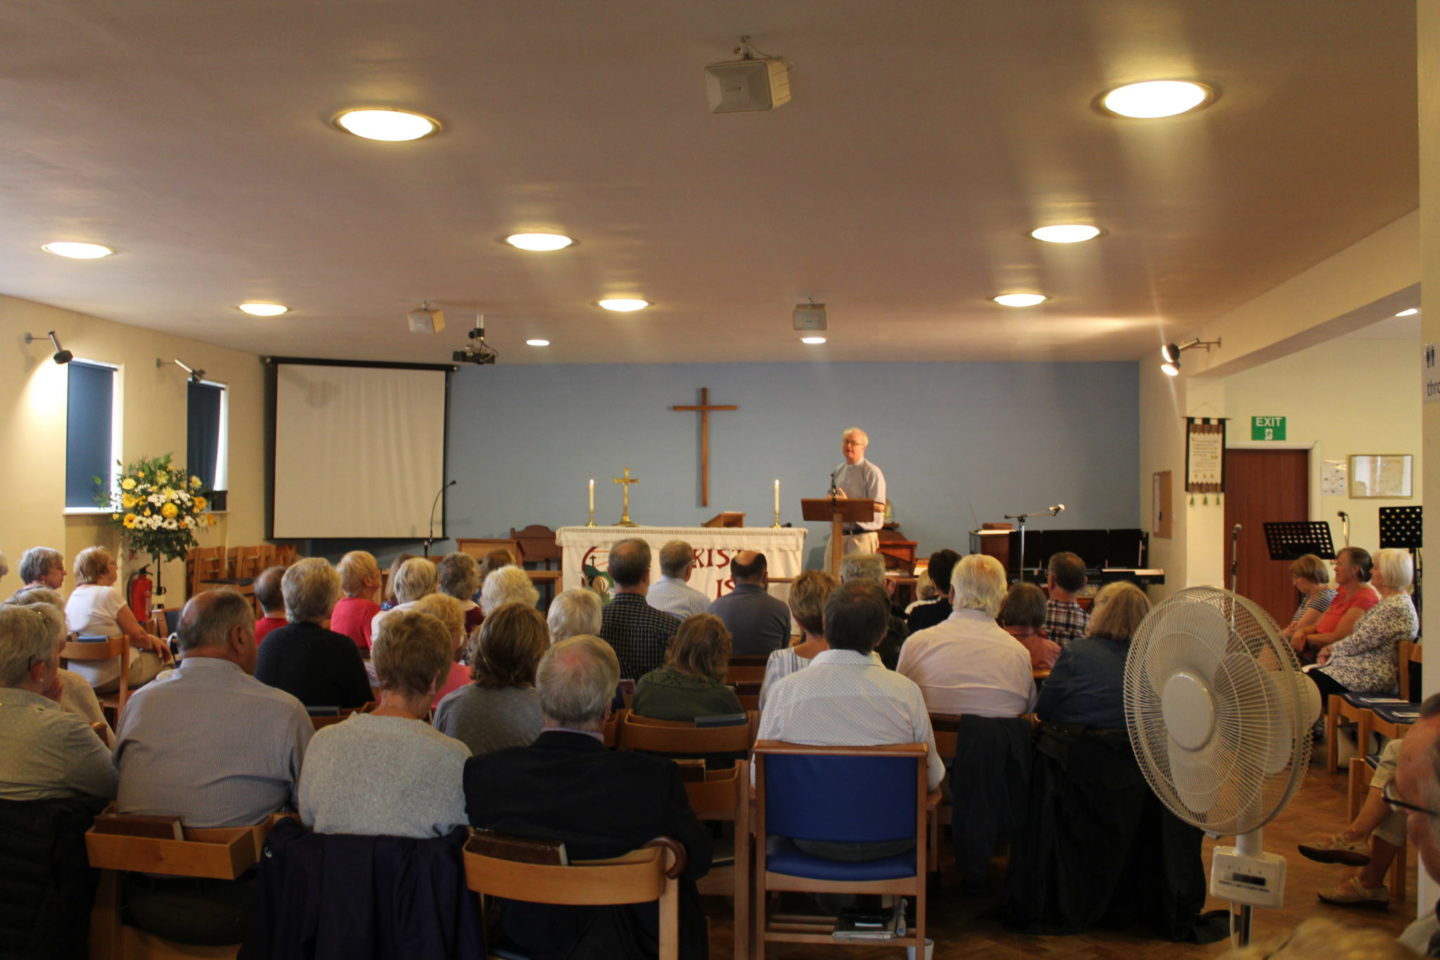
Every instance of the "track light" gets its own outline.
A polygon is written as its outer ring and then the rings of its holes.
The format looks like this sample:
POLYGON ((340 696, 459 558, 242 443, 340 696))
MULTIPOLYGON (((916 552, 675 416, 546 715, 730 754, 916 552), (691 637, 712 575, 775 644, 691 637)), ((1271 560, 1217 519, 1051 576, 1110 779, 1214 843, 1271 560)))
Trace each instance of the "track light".
POLYGON ((1177 343, 1173 342, 1163 345, 1161 349, 1162 361, 1161 368, 1162 372, 1169 376, 1177 376, 1180 371, 1180 355, 1183 351, 1197 347, 1204 347, 1207 354, 1212 346, 1217 347, 1222 343, 1220 337, 1213 341, 1205 341, 1198 338, 1191 338, 1177 343))
POLYGON ((166 361, 161 358, 157 358, 156 363, 157 368, 161 368, 171 363, 178 366, 187 372, 189 382, 195 384, 200 383, 204 378, 205 374, 205 370, 191 367, 181 360, 177 358, 170 361, 166 361))
MULTIPOLYGON (((54 330, 47 332, 48 339, 55 349, 52 359, 55 363, 61 365, 69 363, 73 358, 73 353, 62 348, 54 330)), ((45 339, 38 335, 26 333, 25 340, 27 344, 45 339)))

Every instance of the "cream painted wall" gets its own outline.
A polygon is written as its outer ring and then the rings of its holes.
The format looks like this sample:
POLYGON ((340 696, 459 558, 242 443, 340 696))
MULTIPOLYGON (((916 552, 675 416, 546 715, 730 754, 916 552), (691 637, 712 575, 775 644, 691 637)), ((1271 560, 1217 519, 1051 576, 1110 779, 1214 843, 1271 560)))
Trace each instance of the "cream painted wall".
POLYGON ((1224 379, 1226 414, 1232 418, 1230 445, 1272 450, 1281 444, 1249 441, 1251 416, 1287 416, 1287 440, 1283 447, 1311 447, 1311 519, 1329 522, 1336 547, 1343 543, 1338 511, 1345 510, 1351 517, 1351 542, 1374 552, 1379 546, 1378 508, 1384 506, 1414 506, 1422 503, 1423 463, 1421 436, 1420 349, 1418 341, 1341 339, 1322 344, 1224 379), (1323 495, 1319 483, 1323 460, 1347 461, 1352 453, 1408 453, 1415 456, 1413 499, 1378 500, 1323 495))
POLYGON ((1144 529, 1151 530, 1149 559, 1151 566, 1166 570, 1166 584, 1149 587, 1148 594, 1153 603, 1187 586, 1187 512, 1184 491, 1184 436, 1182 424, 1186 383, 1183 379, 1167 377, 1160 372, 1156 363, 1140 363, 1140 488, 1142 505, 1140 520, 1144 529), (1172 512, 1172 538, 1160 538, 1153 535, 1154 501, 1154 474, 1167 470, 1172 474, 1172 498, 1168 507, 1172 512))
MULTIPOLYGON (((64 469, 67 373, 64 367, 52 363, 49 342, 24 343, 24 334, 55 330, 64 347, 77 357, 119 366, 123 409, 120 460, 172 453, 182 462, 186 454, 186 376, 173 364, 157 370, 155 359, 178 357, 206 371, 207 379, 227 385, 230 405, 229 512, 216 527, 200 532, 202 545, 253 544, 263 541, 263 370, 256 356, 191 340, 164 335, 28 301, 0 296, 0 343, 7 345, 0 358, 0 543, 15 570, 21 553, 30 546, 45 545, 64 551, 68 562, 79 549, 97 543, 117 547, 117 533, 96 515, 66 515, 64 507, 64 469)), ((183 598, 184 562, 166 563, 162 580, 174 603, 183 598)), ((20 584, 15 572, 0 587, 5 595, 20 584)))

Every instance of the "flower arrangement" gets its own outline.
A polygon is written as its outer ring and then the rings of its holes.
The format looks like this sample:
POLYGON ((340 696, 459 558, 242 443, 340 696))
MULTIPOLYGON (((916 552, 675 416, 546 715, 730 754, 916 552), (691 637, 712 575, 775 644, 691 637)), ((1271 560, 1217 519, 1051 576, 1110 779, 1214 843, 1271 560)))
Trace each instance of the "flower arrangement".
POLYGON ((107 490, 101 478, 94 477, 97 488, 97 503, 112 510, 110 521, 120 528, 122 543, 133 553, 147 553, 156 558, 179 560, 184 558, 187 550, 198 545, 194 533, 198 527, 213 525, 217 519, 208 513, 207 499, 199 493, 202 483, 199 477, 187 476, 185 469, 172 463, 172 454, 154 458, 142 459, 122 468, 117 491, 107 490))

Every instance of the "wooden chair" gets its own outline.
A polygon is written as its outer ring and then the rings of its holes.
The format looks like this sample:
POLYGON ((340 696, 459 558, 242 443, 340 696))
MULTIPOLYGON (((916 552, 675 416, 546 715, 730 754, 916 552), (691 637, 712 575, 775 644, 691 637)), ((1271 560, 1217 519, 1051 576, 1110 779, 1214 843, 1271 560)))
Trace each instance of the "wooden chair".
MULTIPOLYGON (((958 715, 929 714, 938 755, 948 766, 955 756, 959 743, 959 729, 962 717, 958 715)), ((939 859, 939 843, 941 828, 952 824, 953 816, 953 803, 950 791, 950 777, 941 784, 941 795, 935 816, 930 818, 928 859, 932 869, 938 869, 939 859)))
POLYGON ((178 944, 123 926, 118 887, 119 873, 129 871, 185 877, 234 880, 258 863, 266 835, 278 816, 254 826, 231 828, 183 829, 183 839, 176 839, 172 831, 179 825, 163 823, 163 818, 129 816, 106 812, 98 816, 85 838, 90 867, 103 871, 91 923, 91 958, 97 958, 179 957, 234 957, 240 946, 207 947, 178 944))
POLYGON ((187 598, 192 597, 203 589, 200 585, 202 581, 221 579, 226 576, 226 553, 224 547, 191 548, 186 554, 187 598))
POLYGON ((110 724, 117 730, 120 716, 129 698, 129 674, 131 662, 131 649, 129 637, 122 635, 102 640, 88 640, 70 639, 63 645, 60 656, 62 666, 74 661, 83 662, 105 661, 119 657, 120 667, 117 692, 97 696, 102 708, 113 713, 110 724))
POLYGON ((512 538, 457 538, 455 541, 458 551, 470 555, 481 561, 492 549, 507 549, 518 565, 523 565, 525 558, 520 548, 518 541, 512 538))
POLYGON ((749 767, 747 761, 737 760, 730 770, 707 770, 704 780, 686 781, 684 785, 690 804, 698 819, 705 821, 730 822, 734 824, 734 852, 733 877, 727 885, 724 867, 716 867, 700 881, 702 894, 733 895, 734 925, 733 960, 747 960, 750 948, 749 889, 751 859, 749 821, 750 795, 749 767))
MULTIPOLYGON (((1376 758, 1372 756, 1368 757, 1352 756, 1349 761, 1347 792, 1347 816, 1352 822, 1358 814, 1366 799, 1369 789, 1369 782, 1374 771, 1373 762, 1376 758)), ((1407 857, 1408 843, 1402 840, 1388 873, 1388 882, 1393 903, 1403 904, 1406 898, 1408 872, 1407 857)))
POLYGON ((603 726, 602 733, 604 746, 608 749, 617 749, 619 745, 619 727, 630 711, 624 709, 613 710, 603 726))
POLYGON ((554 569, 559 569, 563 553, 556 541, 555 531, 544 525, 533 524, 521 529, 510 528, 510 539, 516 543, 524 564, 538 564, 544 569, 552 569, 551 564, 555 564, 554 569))
MULTIPOLYGON (((833 937, 834 917, 768 916, 769 893, 777 891, 890 894, 913 899, 916 922, 903 936, 884 941, 886 947, 914 946, 923 953, 927 918, 927 745, 918 743, 863 747, 820 747, 758 740, 751 755, 755 770, 755 853, 754 888, 755 959, 763 960, 767 942, 822 943, 832 947, 846 943, 833 937), (862 863, 833 861, 804 854, 789 841, 794 838, 834 839, 840 837, 864 842, 914 837, 914 852, 862 863)), ((874 941, 854 941, 853 946, 875 946, 874 941)))
POLYGON ((1398 666, 1399 674, 1398 679, 1399 699, 1413 701, 1417 699, 1412 695, 1411 674, 1410 665, 1422 663, 1422 647, 1418 642, 1406 641, 1401 641, 1398 646, 1398 666))
POLYGON ((754 740, 759 718, 754 714, 747 714, 746 723, 729 726, 698 726, 692 722, 667 721, 643 717, 629 710, 619 725, 619 749, 643 751, 681 757, 697 757, 748 752, 754 740))
POLYGON ((480 895, 483 912, 486 897, 499 897, 541 904, 580 906, 602 906, 659 901, 659 960, 679 960, 679 878, 687 864, 684 846, 667 836, 654 839, 643 848, 612 859, 563 865, 529 863, 494 855, 494 846, 479 834, 466 843, 463 855, 468 888, 480 895))
POLYGON ((317 731, 326 727, 342 722, 355 713, 372 713, 378 704, 374 701, 370 701, 358 708, 339 708, 332 712, 313 712, 322 708, 308 708, 313 727, 317 731))
POLYGON ((768 655, 739 655, 730 658, 725 679, 726 684, 751 683, 757 683, 763 682, 768 655))

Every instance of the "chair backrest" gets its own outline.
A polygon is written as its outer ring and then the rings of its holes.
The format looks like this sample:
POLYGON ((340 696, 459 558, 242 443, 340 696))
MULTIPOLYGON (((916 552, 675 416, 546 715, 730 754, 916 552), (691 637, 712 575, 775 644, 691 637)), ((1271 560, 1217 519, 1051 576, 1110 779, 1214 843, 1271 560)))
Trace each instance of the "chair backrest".
POLYGON ((749 803, 748 763, 743 760, 736 760, 731 768, 722 770, 707 770, 704 780, 686 781, 683 785, 691 806, 699 820, 735 821, 749 803))
POLYGON ((1398 675, 1399 697, 1403 700, 1413 700, 1410 667, 1411 663, 1420 663, 1422 659, 1421 644, 1410 641, 1401 641, 1398 646, 1398 675))
POLYGON ((137 871, 177 876, 218 879, 236 879, 256 863, 266 834, 273 820, 250 827, 188 829, 177 839, 170 824, 161 822, 163 818, 106 813, 99 815, 85 837, 90 865, 95 868, 122 871, 137 871))
POLYGON ((913 838, 925 814, 927 744, 917 743, 862 747, 812 746, 771 741, 757 741, 751 758, 756 768, 757 830, 792 838, 838 842, 869 842, 913 838))
POLYGON ((691 722, 667 721, 644 717, 628 711, 619 727, 619 748, 690 757, 747 752, 754 741, 756 722, 755 715, 747 714, 746 723, 727 726, 700 727, 691 722))
POLYGON ((938 754, 942 759, 949 759, 955 756, 958 745, 960 723, 962 718, 958 715, 936 714, 929 714, 938 754))
POLYGON ((742 655, 732 657, 729 661, 725 682, 731 684, 754 682, 758 683, 763 681, 768 655, 742 655))
POLYGON ((525 563, 543 563, 548 567, 548 563, 561 561, 563 553, 556 541, 555 531, 544 525, 533 524, 521 529, 510 528, 510 538, 516 542, 525 563))
POLYGON ((464 863, 468 888, 478 893, 535 903, 566 905, 619 905, 660 900, 666 893, 666 887, 685 869, 684 847, 671 838, 657 838, 642 848, 612 859, 563 865, 528 863, 492 856, 484 852, 484 842, 473 836, 464 849, 464 863))

